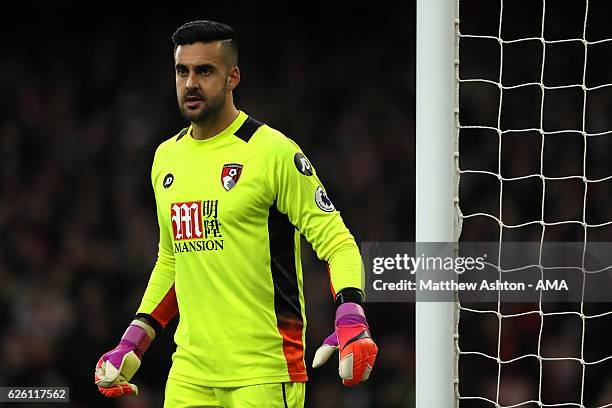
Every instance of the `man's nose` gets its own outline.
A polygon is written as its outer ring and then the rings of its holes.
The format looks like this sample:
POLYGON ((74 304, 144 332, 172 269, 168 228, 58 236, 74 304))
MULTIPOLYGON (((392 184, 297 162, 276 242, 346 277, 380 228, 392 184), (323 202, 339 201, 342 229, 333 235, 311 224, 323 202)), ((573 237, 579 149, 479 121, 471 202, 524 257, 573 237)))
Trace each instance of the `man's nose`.
POLYGON ((193 73, 189 73, 186 83, 186 88, 190 89, 197 88, 197 83, 195 79, 195 74, 193 73))

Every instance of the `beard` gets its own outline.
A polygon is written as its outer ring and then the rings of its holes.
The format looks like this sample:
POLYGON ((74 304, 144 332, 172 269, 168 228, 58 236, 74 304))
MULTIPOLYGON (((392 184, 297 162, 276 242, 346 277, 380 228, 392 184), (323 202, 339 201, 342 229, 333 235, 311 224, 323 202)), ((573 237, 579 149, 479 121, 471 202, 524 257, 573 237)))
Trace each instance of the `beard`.
POLYGON ((225 86, 222 91, 216 95, 211 97, 206 97, 200 94, 192 93, 186 94, 180 106, 181 113, 185 119, 195 123, 206 123, 212 118, 216 117, 222 109, 226 100, 227 90, 225 86), (190 109, 185 106, 185 98, 188 96, 197 96, 202 98, 201 106, 196 109, 190 109))

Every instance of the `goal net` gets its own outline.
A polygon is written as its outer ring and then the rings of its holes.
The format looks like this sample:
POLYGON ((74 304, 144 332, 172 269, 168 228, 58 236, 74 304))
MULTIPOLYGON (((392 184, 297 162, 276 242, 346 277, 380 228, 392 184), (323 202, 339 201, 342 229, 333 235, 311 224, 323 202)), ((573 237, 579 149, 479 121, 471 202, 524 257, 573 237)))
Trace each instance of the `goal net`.
MULTIPOLYGON (((458 110, 456 117, 458 197, 457 207, 461 241, 526 242, 612 242, 612 2, 603 0, 460 0, 457 4, 459 18, 456 27, 457 56, 456 75, 458 110)), ((455 405, 463 407, 612 407, 612 304, 587 302, 583 298, 573 303, 546 302, 522 303, 497 302, 489 303, 457 303, 455 341, 456 363, 455 405)))

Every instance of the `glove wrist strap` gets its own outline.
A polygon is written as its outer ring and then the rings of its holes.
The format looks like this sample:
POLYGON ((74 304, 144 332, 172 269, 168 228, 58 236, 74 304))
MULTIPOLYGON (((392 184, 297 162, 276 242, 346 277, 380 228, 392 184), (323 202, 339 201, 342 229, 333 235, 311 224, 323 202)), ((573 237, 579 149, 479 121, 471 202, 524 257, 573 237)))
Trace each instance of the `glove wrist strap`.
POLYGON ((151 343, 151 339, 148 335, 145 329, 135 324, 131 324, 127 329, 121 339, 121 343, 126 342, 135 347, 134 351, 139 358, 143 358, 142 357, 149 347, 151 343))
POLYGON ((335 299, 336 307, 338 307, 345 303, 349 303, 349 302, 358 304, 363 306, 364 300, 364 294, 362 290, 355 288, 350 287, 343 289, 337 293, 335 299))
POLYGON ((349 302, 341 304, 337 309, 335 316, 336 325, 341 322, 345 320, 355 320, 365 324, 367 324, 363 308, 358 304, 349 302))

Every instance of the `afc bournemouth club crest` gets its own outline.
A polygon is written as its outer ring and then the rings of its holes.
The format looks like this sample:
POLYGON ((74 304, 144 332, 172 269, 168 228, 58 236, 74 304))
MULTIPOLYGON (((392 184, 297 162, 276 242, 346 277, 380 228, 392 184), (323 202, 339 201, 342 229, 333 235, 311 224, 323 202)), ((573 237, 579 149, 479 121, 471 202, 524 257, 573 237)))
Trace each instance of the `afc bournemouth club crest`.
POLYGON ((228 191, 234 187, 240 178, 243 167, 243 165, 234 163, 224 164, 221 175, 221 182, 226 191, 228 191))

